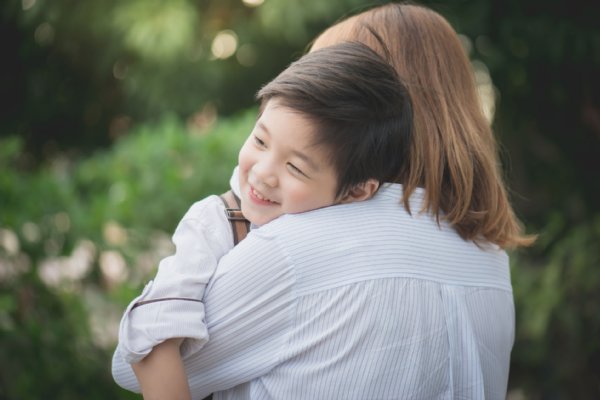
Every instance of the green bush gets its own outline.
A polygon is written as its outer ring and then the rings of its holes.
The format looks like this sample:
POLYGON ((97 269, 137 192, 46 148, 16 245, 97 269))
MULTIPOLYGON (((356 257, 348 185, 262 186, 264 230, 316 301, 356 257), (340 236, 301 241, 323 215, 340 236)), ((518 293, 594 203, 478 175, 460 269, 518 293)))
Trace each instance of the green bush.
POLYGON ((600 246, 600 215, 585 224, 571 228, 566 228, 564 218, 556 213, 542 232, 539 242, 531 251, 514 254, 512 258, 512 269, 516 311, 517 335, 512 355, 511 376, 511 387, 519 388, 530 398, 554 398, 558 399, 585 398, 598 398, 600 393, 600 314, 598 307, 600 303, 600 246))
POLYGON ((250 110, 236 117, 219 122, 207 132, 192 132, 176 118, 166 118, 156 125, 141 127, 116 143, 112 150, 100 152, 85 160, 75 161, 60 159, 35 172, 25 172, 17 168, 22 144, 18 138, 1 139, 0 145, 0 364, 10 368, 0 368, 0 399, 45 399, 50 392, 55 399, 123 399, 135 397, 117 387, 110 375, 110 358, 114 349, 117 324, 125 305, 152 275, 159 259, 171 251, 170 234, 191 203, 211 194, 220 193, 227 189, 232 168, 236 165, 238 149, 253 126, 256 110, 250 110))

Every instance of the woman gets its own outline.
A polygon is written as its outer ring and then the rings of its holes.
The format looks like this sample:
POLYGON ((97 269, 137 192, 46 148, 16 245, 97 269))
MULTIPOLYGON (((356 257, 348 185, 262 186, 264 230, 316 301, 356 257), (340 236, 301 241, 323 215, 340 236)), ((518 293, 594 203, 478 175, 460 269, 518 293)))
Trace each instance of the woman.
POLYGON ((204 296, 206 323, 211 337, 203 349, 184 360, 191 392, 200 396, 214 392, 214 398, 332 399, 404 398, 433 399, 470 398, 505 399, 510 358, 514 337, 514 307, 506 249, 531 244, 535 238, 525 236, 512 210, 501 177, 494 137, 481 109, 470 64, 453 29, 439 14, 420 6, 390 4, 369 10, 335 25, 314 41, 313 49, 348 40, 361 41, 388 58, 407 85, 413 102, 415 126, 411 148, 397 151, 408 159, 393 181, 383 186, 371 200, 329 207, 301 214, 285 215, 251 232, 243 242, 222 258, 204 296))
POLYGON ((494 243, 503 248, 510 248, 531 244, 534 238, 521 236, 521 227, 512 210, 501 176, 495 141, 490 126, 484 116, 477 93, 471 66, 455 31, 442 16, 431 10, 421 6, 401 4, 387 4, 349 18, 329 28, 315 40, 312 50, 346 40, 356 40, 366 44, 387 58, 407 85, 413 102, 415 131, 415 137, 410 154, 410 166, 400 179, 404 188, 403 201, 407 200, 416 187, 425 188, 425 205, 438 219, 442 215, 465 240, 494 243))

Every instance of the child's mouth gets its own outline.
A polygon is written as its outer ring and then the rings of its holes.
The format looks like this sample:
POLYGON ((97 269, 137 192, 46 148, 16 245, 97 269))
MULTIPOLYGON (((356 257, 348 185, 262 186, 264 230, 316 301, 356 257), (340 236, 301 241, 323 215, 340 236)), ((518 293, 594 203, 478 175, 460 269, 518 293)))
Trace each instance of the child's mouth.
POLYGON ((256 202, 260 204, 277 204, 277 203, 265 197, 253 187, 251 185, 250 187, 250 191, 249 191, 251 199, 256 202))

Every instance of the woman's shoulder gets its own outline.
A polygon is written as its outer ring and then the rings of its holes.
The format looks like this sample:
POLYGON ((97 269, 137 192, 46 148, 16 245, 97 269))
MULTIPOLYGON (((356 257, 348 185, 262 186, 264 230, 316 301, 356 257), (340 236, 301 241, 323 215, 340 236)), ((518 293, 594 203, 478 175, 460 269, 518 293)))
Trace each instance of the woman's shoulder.
MULTIPOLYGON (((264 233, 279 234, 285 232, 302 232, 306 230, 317 229, 322 232, 329 230, 335 231, 353 226, 366 228, 375 224, 379 224, 386 220, 409 219, 413 217, 404 207, 402 200, 402 186, 398 184, 384 184, 372 199, 351 203, 334 205, 296 214, 286 214, 261 227, 260 231, 264 233)), ((422 202, 422 192, 420 189, 411 195, 410 202, 411 209, 420 210, 422 202)))

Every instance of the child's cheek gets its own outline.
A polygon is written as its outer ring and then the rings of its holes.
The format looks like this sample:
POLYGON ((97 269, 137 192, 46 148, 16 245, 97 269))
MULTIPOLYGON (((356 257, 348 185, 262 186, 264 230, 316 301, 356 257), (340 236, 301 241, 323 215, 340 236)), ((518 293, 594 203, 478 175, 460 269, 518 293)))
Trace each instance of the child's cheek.
POLYGON ((245 143, 240 150, 239 154, 238 155, 238 164, 240 168, 240 173, 246 175, 247 177, 247 174, 251 167, 252 163, 251 151, 250 150, 247 143, 245 143))
POLYGON ((310 203, 311 193, 300 186, 296 185, 290 185, 287 190, 283 191, 287 205, 286 210, 287 213, 296 213, 308 211, 310 207, 308 203, 310 203))

